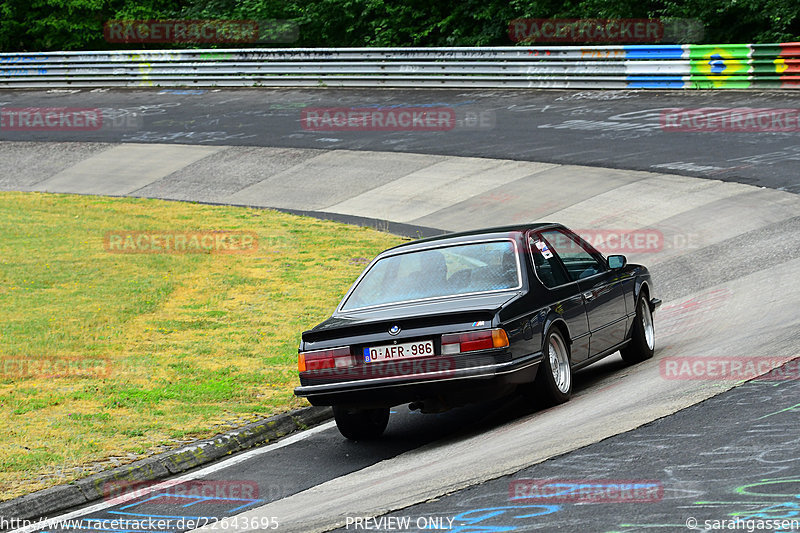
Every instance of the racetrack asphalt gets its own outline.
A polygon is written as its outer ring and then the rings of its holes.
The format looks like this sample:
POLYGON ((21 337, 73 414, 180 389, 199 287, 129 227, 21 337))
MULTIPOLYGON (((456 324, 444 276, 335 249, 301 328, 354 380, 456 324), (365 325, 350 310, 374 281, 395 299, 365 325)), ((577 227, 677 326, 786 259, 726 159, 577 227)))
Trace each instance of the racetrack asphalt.
MULTIPOLYGON (((251 89, 56 90, 0 90, 0 106, 7 108, 59 107, 100 109, 103 115, 102 128, 91 131, 0 131, 0 140, 151 143, 173 143, 198 145, 259 146, 455 155, 662 172, 717 179, 800 192, 800 150, 797 126, 794 131, 756 131, 742 132, 665 130, 663 112, 676 109, 743 108, 795 110, 800 108, 800 98, 792 91, 667 91, 465 90, 251 89), (450 131, 312 131, 300 121, 303 111, 350 108, 364 109, 418 107, 453 110, 456 126, 450 131)), ((767 130, 786 124, 769 122, 767 130)))
MULTIPOLYGON (((96 132, 2 132, 4 139, 39 143, 0 143, 0 152, 16 171, 0 183, 4 189, 140 195, 324 211, 340 216, 375 218, 450 230, 516 221, 516 217, 563 221, 572 227, 654 229, 662 233, 665 245, 660 251, 636 250, 628 256, 653 268, 657 294, 666 303, 656 316, 660 348, 652 362, 626 368, 616 356, 579 373, 576 397, 567 405, 541 412, 517 398, 431 416, 406 413, 401 406, 378 444, 344 443, 334 428, 325 428, 289 445, 204 476, 227 487, 254 482, 260 496, 247 504, 223 506, 220 501, 197 501, 187 508, 173 500, 95 510, 90 516, 177 516, 186 511, 221 516, 278 517, 281 531, 319 531, 346 524, 347 516, 453 516, 470 511, 461 531, 514 531, 510 527, 566 531, 634 531, 623 524, 661 524, 661 531, 683 531, 675 518, 685 514, 680 506, 694 504, 676 497, 669 468, 689 475, 694 447, 709 453, 737 436, 728 424, 716 423, 731 410, 739 412, 747 425, 762 415, 757 393, 735 395, 748 384, 711 399, 734 384, 712 380, 689 382, 665 379, 659 363, 669 357, 772 355, 787 360, 797 356, 799 287, 795 281, 800 268, 798 197, 785 191, 800 191, 795 133, 681 133, 660 130, 658 115, 666 107, 742 106, 790 108, 797 99, 791 93, 677 93, 540 91, 81 91, 79 93, 0 92, 4 107, 44 106, 48 100, 64 106, 124 109, 142 120, 96 132), (508 504, 508 477, 660 480, 666 496, 654 505, 561 503, 563 510, 545 518, 519 522, 519 510, 497 513, 493 522, 468 524, 473 509, 508 504), (453 106, 461 114, 462 128, 447 132, 305 132, 299 125, 300 108, 419 105, 453 106), (633 448, 634 462, 626 455, 604 463, 602 446, 615 438, 633 448), (97 165, 151 157, 152 164, 112 173, 97 165), (650 446, 653 462, 636 448, 640 431, 650 439, 676 445, 650 446), (649 428, 676 421, 664 434, 646 434, 649 428), (697 444, 699 419, 709 442, 697 444), (458 506, 458 498, 476 498, 477 506, 458 506), (576 456, 571 470, 553 462, 576 456), (599 512, 602 519, 594 523, 582 512, 599 512), (705 181, 673 175, 676 173, 707 178, 705 181), (526 163, 486 160, 490 156, 526 163), (420 197, 437 199, 429 206, 420 197)), ((774 432, 741 428, 758 445, 772 450, 781 469, 771 468, 768 460, 752 461, 731 476, 731 488, 779 473, 782 478, 798 475, 789 465, 796 447, 779 437, 798 411, 789 409, 768 422, 781 424, 774 432)), ((768 403, 781 409, 795 389, 786 381, 769 389, 768 403)), ((723 498, 725 486, 715 493, 708 484, 692 488, 723 498)))
MULTIPOLYGON (((797 468, 800 451, 800 436, 797 432, 800 390, 798 359, 777 371, 773 377, 754 380, 701 403, 641 427, 500 478, 380 517, 385 531, 429 531, 445 524, 451 533, 518 531, 587 531, 609 533, 668 532, 735 530, 800 531, 800 478, 797 468)), ((354 531, 358 523, 377 526, 377 520, 365 521, 365 517, 351 516, 344 531, 354 531)))

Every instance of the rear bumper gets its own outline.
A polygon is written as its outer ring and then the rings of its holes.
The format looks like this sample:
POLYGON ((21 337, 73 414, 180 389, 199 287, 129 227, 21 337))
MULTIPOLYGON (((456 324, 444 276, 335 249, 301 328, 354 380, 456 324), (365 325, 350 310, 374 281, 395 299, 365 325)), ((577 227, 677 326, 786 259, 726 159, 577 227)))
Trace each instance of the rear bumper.
POLYGON ((416 401, 434 398, 447 400, 451 399, 456 403, 466 403, 484 400, 486 395, 534 380, 542 356, 541 352, 510 361, 479 366, 419 374, 347 381, 301 386, 294 389, 295 395, 307 398, 312 405, 351 405, 363 407, 391 406, 416 401))

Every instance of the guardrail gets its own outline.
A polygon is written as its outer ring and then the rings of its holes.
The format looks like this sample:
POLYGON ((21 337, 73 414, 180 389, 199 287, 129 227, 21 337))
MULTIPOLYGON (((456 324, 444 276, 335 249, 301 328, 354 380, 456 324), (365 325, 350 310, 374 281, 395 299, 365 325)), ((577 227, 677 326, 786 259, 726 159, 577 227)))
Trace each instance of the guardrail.
POLYGON ((248 86, 415 87, 668 89, 773 88, 800 88, 800 43, 704 45, 527 46, 501 47, 251 49, 162 50, 146 51, 0 53, 0 87, 6 88, 248 86))

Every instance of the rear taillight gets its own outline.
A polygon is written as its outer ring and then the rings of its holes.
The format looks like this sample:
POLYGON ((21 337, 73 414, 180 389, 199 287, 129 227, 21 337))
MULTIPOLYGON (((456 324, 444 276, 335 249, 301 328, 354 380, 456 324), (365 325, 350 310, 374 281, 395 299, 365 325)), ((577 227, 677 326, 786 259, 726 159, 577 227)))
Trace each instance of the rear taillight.
POLYGON ((351 354, 349 346, 331 349, 302 352, 299 353, 298 362, 298 371, 301 372, 337 368, 345 368, 355 365, 355 359, 351 354))
POLYGON ((442 355, 450 355, 473 351, 490 349, 495 348, 503 348, 509 346, 509 341, 505 330, 501 328, 495 328, 497 329, 442 335, 442 355))

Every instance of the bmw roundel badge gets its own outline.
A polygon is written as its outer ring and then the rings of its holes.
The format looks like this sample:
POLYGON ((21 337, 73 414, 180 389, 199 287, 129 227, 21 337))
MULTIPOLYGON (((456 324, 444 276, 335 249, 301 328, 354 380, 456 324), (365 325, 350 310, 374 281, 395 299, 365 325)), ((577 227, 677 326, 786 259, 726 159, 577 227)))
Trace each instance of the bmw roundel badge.
POLYGON ((400 333, 401 329, 398 325, 393 325, 388 331, 390 335, 396 336, 397 335, 400 333))

